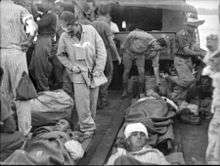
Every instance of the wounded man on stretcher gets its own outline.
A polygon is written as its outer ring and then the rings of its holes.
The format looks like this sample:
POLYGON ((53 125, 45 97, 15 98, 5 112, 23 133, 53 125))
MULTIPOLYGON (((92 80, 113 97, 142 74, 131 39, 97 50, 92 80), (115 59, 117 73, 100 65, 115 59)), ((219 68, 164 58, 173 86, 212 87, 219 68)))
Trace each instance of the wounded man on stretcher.
POLYGON ((173 119, 177 112, 178 112, 178 108, 174 102, 165 97, 160 97, 157 93, 153 91, 149 91, 147 94, 148 97, 141 98, 129 107, 126 111, 125 121, 118 134, 116 142, 112 152, 112 156, 108 159, 107 165, 131 165, 155 164, 159 165, 170 164, 166 159, 165 155, 169 153, 170 150, 172 150, 172 143, 174 139, 173 126, 173 119), (163 151, 159 148, 161 144, 167 145, 163 151))
POLYGON ((81 144, 83 140, 80 133, 75 131, 75 132, 71 131, 69 122, 63 119, 62 119, 57 122, 55 126, 46 126, 38 128, 33 132, 31 139, 28 139, 22 148, 16 151, 4 161, 4 164, 10 164, 37 165, 75 165, 75 162, 83 157, 84 153, 84 150, 81 144))

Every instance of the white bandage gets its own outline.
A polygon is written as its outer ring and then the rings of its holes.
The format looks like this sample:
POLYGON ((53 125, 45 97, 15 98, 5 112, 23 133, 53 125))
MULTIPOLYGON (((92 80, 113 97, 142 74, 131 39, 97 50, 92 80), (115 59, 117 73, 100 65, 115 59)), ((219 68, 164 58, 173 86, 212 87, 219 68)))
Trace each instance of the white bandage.
POLYGON ((145 128, 144 124, 140 123, 129 123, 131 124, 127 124, 127 126, 125 128, 124 132, 125 138, 128 138, 131 134, 133 132, 141 132, 145 133, 146 137, 149 138, 148 136, 148 132, 146 126, 145 128))

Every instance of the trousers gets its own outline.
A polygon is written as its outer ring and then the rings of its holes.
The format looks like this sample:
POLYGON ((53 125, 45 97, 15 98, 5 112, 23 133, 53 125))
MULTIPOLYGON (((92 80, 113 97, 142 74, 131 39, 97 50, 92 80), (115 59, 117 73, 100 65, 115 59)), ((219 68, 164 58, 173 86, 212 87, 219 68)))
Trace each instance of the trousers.
POLYGON ((138 79, 140 90, 141 91, 143 91, 139 93, 144 93, 145 81, 145 75, 144 77, 145 71, 145 58, 144 54, 142 55, 135 55, 130 53, 126 51, 125 52, 123 55, 123 63, 124 67, 123 78, 123 83, 126 84, 128 83, 128 80, 131 68, 132 68, 132 62, 135 61, 138 71, 139 76, 138 79))
POLYGON ((112 57, 110 51, 111 50, 107 50, 107 59, 105 68, 104 73, 107 78, 108 82, 105 84, 101 86, 100 85, 99 96, 99 100, 100 102, 105 101, 103 102, 107 101, 108 91, 108 89, 111 83, 113 76, 113 64, 112 57))
POLYGON ((208 132, 208 146, 206 152, 206 158, 207 164, 212 165, 220 165, 220 107, 216 107, 215 110, 214 115, 211 121, 210 122, 208 132))
POLYGON ((3 67, 4 73, 2 80, 2 84, 1 89, 2 93, 8 97, 8 98, 13 99, 16 97, 16 89, 21 78, 22 74, 24 71, 28 73, 27 63, 26 59, 26 55, 25 52, 22 51, 17 49, 1 49, 1 56, 0 60, 2 69, 3 67))
POLYGON ((97 104, 99 89, 99 87, 93 88, 87 87, 86 84, 80 83, 74 83, 74 96, 76 107, 77 112, 79 121, 80 129, 83 132, 89 131, 93 131, 96 129, 95 120, 97 104))
POLYGON ((195 77, 193 76, 192 71, 193 68, 191 58, 187 58, 187 59, 179 57, 175 57, 174 60, 174 66, 177 72, 177 77, 171 77, 171 82, 175 84, 174 87, 175 85, 174 91, 170 94, 172 99, 179 104, 183 101, 186 100, 187 94, 188 93, 187 90, 189 86, 190 85, 195 81, 195 77))

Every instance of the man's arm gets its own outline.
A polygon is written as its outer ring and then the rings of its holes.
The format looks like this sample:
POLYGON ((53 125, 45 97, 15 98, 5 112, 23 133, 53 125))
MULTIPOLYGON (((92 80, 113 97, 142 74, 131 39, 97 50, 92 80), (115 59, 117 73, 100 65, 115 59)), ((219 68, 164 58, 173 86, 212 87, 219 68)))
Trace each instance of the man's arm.
POLYGON ((128 35, 125 39, 121 46, 121 48, 124 52, 125 50, 126 49, 130 46, 131 39, 132 41, 132 37, 129 33, 128 35))
POLYGON ((192 56, 196 58, 198 58, 198 56, 202 56, 203 54, 201 52, 192 50, 190 47, 191 46, 187 36, 184 34, 178 34, 177 37, 179 45, 179 47, 183 49, 184 53, 192 56))
POLYGON ((104 43, 102 39, 98 33, 95 29, 95 28, 92 27, 94 32, 92 33, 94 33, 95 41, 96 57, 95 63, 94 72, 103 72, 105 68, 107 58, 107 54, 106 49, 104 43))
POLYGON ((105 25, 105 31, 108 41, 110 49, 114 54, 116 57, 120 65, 121 62, 121 59, 118 52, 115 44, 113 38, 114 37, 112 32, 109 26, 108 25, 108 24, 103 24, 103 27, 105 25))
POLYGON ((59 60, 68 70, 72 71, 74 67, 69 58, 68 57, 67 53, 66 52, 66 47, 64 39, 64 34, 62 34, 59 40, 58 45, 57 55, 59 60))
POLYGON ((33 16, 28 12, 29 11, 24 8, 22 6, 20 9, 20 15, 21 23, 26 26, 26 33, 33 37, 37 33, 38 27, 35 21, 34 20, 33 16))
POLYGON ((185 53, 195 57, 196 58, 198 58, 198 55, 201 59, 203 57, 203 53, 199 51, 195 51, 189 48, 191 47, 187 46, 183 48, 183 49, 185 53))
POLYGON ((115 55, 117 59, 119 64, 121 64, 121 58, 118 52, 115 44, 113 40, 113 36, 108 36, 108 40, 109 42, 110 48, 113 52, 115 55))
POLYGON ((159 68, 159 51, 154 51, 154 54, 157 54, 153 57, 152 62, 152 64, 154 72, 154 73, 156 80, 157 85, 161 84, 160 83, 159 68))

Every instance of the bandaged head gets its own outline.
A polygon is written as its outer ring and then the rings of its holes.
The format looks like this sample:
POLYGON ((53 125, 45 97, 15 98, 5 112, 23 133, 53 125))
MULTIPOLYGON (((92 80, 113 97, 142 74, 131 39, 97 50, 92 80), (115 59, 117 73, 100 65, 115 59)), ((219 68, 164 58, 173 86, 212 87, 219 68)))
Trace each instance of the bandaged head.
POLYGON ((124 134, 126 139, 133 133, 131 132, 143 132, 146 136, 146 138, 149 138, 147 129, 144 124, 140 123, 129 123, 131 124, 127 124, 126 128, 125 126, 124 134))

